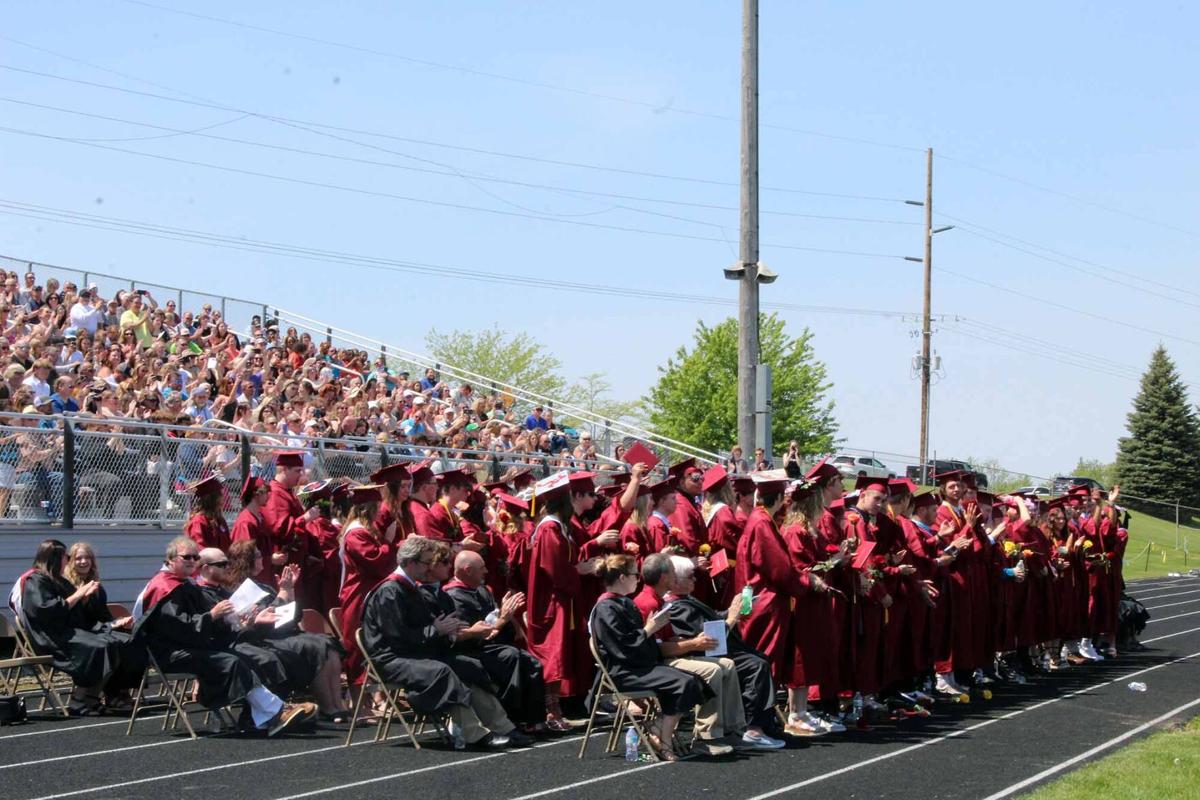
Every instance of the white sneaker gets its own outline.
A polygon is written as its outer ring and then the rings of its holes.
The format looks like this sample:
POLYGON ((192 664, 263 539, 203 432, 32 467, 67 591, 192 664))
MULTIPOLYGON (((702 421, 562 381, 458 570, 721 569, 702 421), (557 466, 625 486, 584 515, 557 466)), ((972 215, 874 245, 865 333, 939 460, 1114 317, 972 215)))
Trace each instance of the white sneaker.
POLYGON ((938 673, 936 680, 935 691, 939 694, 955 696, 961 695, 967 693, 961 686, 957 684, 952 673, 938 673))
POLYGON ((846 731, 846 727, 837 719, 828 715, 812 712, 807 715, 820 725, 827 731, 831 733, 840 733, 846 731))
POLYGON ((1096 651, 1090 639, 1085 638, 1080 640, 1079 647, 1080 654, 1084 657, 1092 661, 1099 662, 1104 660, 1104 657, 1096 651))
POLYGON ((773 738, 765 734, 755 734, 748 731, 741 736, 741 741, 744 746, 754 749, 770 750, 781 749, 786 746, 786 742, 782 740, 773 738))

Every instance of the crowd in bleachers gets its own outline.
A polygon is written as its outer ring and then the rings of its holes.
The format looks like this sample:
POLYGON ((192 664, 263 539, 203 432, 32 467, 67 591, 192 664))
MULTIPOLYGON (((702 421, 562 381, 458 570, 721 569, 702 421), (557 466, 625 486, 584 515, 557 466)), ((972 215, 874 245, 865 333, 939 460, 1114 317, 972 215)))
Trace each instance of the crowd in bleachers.
POLYGON ((346 451, 345 457, 308 463, 316 475, 362 479, 377 465, 354 454, 383 449, 394 459, 437 458, 437 470, 502 454, 505 465, 536 463, 546 471, 601 459, 588 431, 577 432, 555 419, 553 408, 522 408, 507 392, 444 379, 434 367, 413 372, 394 361, 353 348, 344 348, 256 315, 238 330, 211 303, 183 310, 173 298, 160 302, 150 290, 122 290, 107 298, 97 287, 49 278, 44 283, 31 271, 0 273, 0 365, 0 410, 30 417, 0 416, 0 517, 16 515, 9 502, 16 493, 24 506, 56 520, 63 510, 62 415, 74 415, 80 450, 76 457, 77 486, 83 488, 90 511, 99 519, 155 517, 163 503, 178 504, 181 487, 212 471, 227 476, 230 489, 242 481, 237 437, 247 433, 256 446, 251 471, 271 475, 265 454, 281 447, 310 451, 318 438, 324 452, 346 451), (164 441, 135 422, 168 427, 164 441))

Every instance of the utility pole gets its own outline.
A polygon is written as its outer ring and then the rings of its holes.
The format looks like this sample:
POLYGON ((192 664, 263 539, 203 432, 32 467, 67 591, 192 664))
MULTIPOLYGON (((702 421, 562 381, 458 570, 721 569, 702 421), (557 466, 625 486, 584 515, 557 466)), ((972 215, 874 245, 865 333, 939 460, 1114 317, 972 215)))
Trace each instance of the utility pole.
POLYGON ((737 438, 747 459, 753 459, 756 442, 755 432, 756 396, 756 369, 760 355, 758 263, 759 259, 758 114, 758 0, 743 0, 742 62, 741 83, 741 147, 740 238, 739 257, 741 268, 739 287, 739 308, 737 438))
POLYGON ((931 146, 927 151, 926 176, 926 188, 924 205, 925 217, 925 234, 923 272, 923 309, 920 375, 921 391, 919 462, 923 483, 927 485, 930 479, 927 460, 929 433, 928 429, 929 421, 931 362, 931 294, 932 242, 933 236, 932 213, 933 150, 931 146))

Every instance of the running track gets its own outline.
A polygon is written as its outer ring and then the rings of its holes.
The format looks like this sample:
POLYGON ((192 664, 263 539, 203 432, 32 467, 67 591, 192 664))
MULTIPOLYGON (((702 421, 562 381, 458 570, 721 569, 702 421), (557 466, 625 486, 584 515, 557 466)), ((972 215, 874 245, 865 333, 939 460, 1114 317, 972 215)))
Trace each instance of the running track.
POLYGON ((579 735, 548 741, 525 751, 455 753, 432 741, 418 753, 401 740, 342 748, 344 731, 322 728, 314 735, 268 740, 203 737, 198 741, 162 733, 154 721, 141 722, 129 738, 120 719, 39 719, 31 725, 0 729, 0 796, 13 800, 237 796, 246 800, 298 800, 304 798, 478 797, 505 800, 665 797, 671 800, 717 796, 727 800, 754 800, 818 792, 829 797, 997 799, 1015 796, 1149 732, 1200 713, 1200 579, 1164 578, 1132 583, 1129 592, 1145 602, 1154 618, 1141 639, 1152 649, 1098 665, 1070 669, 1022 687, 1000 686, 993 701, 965 706, 939 705, 932 717, 794 744, 784 751, 711 761, 695 759, 673 764, 626 764, 620 755, 603 755, 603 736, 596 736, 584 761, 575 759, 579 735), (1126 688, 1133 679, 1148 684, 1143 694, 1126 688))

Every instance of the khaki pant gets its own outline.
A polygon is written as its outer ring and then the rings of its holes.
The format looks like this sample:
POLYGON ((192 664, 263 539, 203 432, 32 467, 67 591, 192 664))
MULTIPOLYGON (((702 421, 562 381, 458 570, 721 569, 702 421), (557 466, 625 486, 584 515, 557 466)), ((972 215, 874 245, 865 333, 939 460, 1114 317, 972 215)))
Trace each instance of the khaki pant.
POLYGON ((458 705, 451 706, 449 714, 454 723, 461 729, 463 738, 467 743, 474 743, 485 737, 488 733, 507 734, 515 728, 514 724, 509 720, 499 700, 492 693, 472 685, 470 706, 458 705))
POLYGON ((718 739, 730 733, 740 733, 746 728, 746 722, 741 690, 735 664, 731 659, 720 657, 692 657, 670 659, 667 665, 695 675, 706 681, 715 696, 703 704, 696 713, 695 731, 699 739, 718 739))

